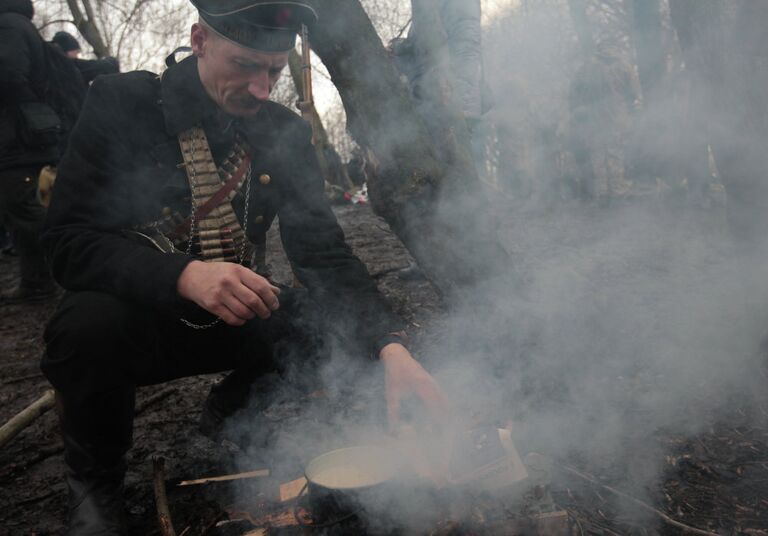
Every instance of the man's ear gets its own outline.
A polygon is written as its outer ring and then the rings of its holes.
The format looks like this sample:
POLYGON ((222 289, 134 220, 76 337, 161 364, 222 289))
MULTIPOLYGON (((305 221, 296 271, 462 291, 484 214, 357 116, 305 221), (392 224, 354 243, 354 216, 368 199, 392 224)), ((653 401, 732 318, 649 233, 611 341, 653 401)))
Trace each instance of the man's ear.
POLYGON ((192 25, 191 32, 191 47, 195 56, 200 57, 204 56, 208 37, 207 29, 201 23, 196 23, 192 25))

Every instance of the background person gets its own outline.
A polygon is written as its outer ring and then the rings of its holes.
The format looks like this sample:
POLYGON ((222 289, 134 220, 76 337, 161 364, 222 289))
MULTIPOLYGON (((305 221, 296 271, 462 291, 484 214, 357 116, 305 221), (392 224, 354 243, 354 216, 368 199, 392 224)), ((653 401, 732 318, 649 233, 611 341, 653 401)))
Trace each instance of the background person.
POLYGON ((85 82, 89 84, 99 75, 115 74, 120 71, 119 61, 113 57, 108 57, 100 59, 94 59, 88 60, 80 58, 82 51, 79 43, 77 39, 66 31, 59 31, 53 37, 52 42, 61 49, 64 54, 74 61, 75 65, 80 72, 85 82))
POLYGON ((44 41, 31 21, 34 11, 30 0, 1 0, 0 5, 0 218, 12 233, 20 259, 20 280, 18 285, 0 295, 0 300, 4 302, 32 301, 50 298, 56 291, 38 241, 46 211, 37 200, 37 178, 44 165, 56 165, 66 144, 67 134, 76 121, 85 92, 85 86, 76 68, 59 50, 44 41))

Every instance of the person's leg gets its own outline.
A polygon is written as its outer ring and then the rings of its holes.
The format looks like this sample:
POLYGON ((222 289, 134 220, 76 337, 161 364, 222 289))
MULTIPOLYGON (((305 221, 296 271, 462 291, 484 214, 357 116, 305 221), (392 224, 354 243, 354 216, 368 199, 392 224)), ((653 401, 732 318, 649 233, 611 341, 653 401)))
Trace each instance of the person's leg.
POLYGON ((13 233, 14 243, 20 258, 20 281, 18 287, 2 295, 4 301, 30 301, 49 298, 55 293, 55 287, 38 240, 46 213, 45 208, 37 201, 37 176, 40 166, 19 168, 0 172, 0 211, 5 218, 5 222, 13 233))
MULTIPOLYGON (((286 380, 297 390, 306 387, 298 385, 296 379, 303 376, 295 373, 296 368, 310 366, 311 361, 321 357, 323 344, 322 335, 325 331, 322 327, 318 308, 313 303, 305 289, 283 288, 280 297, 281 306, 267 322, 256 319, 246 324, 245 356, 224 379, 213 386, 204 406, 200 422, 200 432, 215 440, 221 439, 226 420, 250 403, 249 412, 268 406, 275 389, 286 380), (254 361, 246 356, 250 354, 257 353, 265 357, 254 361)), ((226 437, 231 441, 239 442, 240 438, 226 437)))
MULTIPOLYGON (((122 484, 125 468, 124 455, 131 446, 135 391, 136 386, 157 383, 184 376, 226 370, 237 367, 244 357, 241 351, 246 332, 223 325, 207 331, 196 331, 186 327, 177 319, 162 316, 147 308, 126 302, 107 294, 92 292, 66 294, 45 333, 47 350, 40 367, 57 391, 57 401, 64 443, 70 493, 70 536, 92 534, 121 534, 122 484)), ((262 356, 257 348, 248 363, 260 363, 262 356)))
POLYGON ((121 534, 123 529, 122 489, 125 466, 124 455, 131 446, 135 390, 135 383, 126 372, 131 359, 138 359, 152 347, 144 318, 118 300, 101 293, 75 293, 66 296, 49 323, 45 336, 47 350, 41 364, 42 371, 57 390, 57 405, 64 444, 70 502, 69 536, 93 534, 121 534))

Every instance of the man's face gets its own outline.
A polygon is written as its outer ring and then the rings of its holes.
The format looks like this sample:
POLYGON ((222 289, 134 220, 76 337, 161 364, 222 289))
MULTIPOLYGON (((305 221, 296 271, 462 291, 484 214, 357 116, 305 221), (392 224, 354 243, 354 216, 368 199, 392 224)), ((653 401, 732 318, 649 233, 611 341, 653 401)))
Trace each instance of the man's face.
POLYGON ((66 52, 67 57, 74 59, 76 59, 80 57, 81 51, 80 49, 73 49, 75 50, 70 50, 66 52))
POLYGON ((268 98, 288 61, 288 53, 268 53, 258 52, 235 44, 214 33, 211 29, 196 23, 192 29, 192 50, 198 57, 198 67, 200 78, 208 94, 220 108, 230 115, 247 117, 255 115, 268 98))

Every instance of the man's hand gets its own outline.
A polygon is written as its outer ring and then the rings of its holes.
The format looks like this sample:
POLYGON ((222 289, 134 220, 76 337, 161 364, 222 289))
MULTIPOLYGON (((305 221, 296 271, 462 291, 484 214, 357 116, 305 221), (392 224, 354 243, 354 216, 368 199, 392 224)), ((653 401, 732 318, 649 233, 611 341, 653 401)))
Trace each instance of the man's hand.
POLYGON ((200 261, 193 261, 183 270, 177 282, 177 290, 180 296, 195 303, 207 311, 217 316, 230 325, 239 326, 256 316, 262 319, 270 318, 271 312, 278 309, 280 289, 274 286, 265 278, 238 264, 222 262, 207 263, 200 261))
POLYGON ((380 359, 384 363, 386 396, 389 425, 393 431, 399 423, 399 412, 401 400, 414 393, 422 400, 426 407, 435 418, 439 419, 447 414, 448 404, 446 397, 433 377, 415 360, 407 349, 402 344, 392 343, 384 347, 380 353, 380 359))

